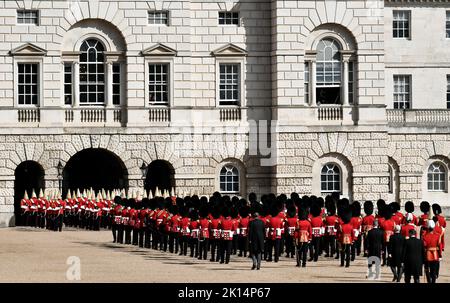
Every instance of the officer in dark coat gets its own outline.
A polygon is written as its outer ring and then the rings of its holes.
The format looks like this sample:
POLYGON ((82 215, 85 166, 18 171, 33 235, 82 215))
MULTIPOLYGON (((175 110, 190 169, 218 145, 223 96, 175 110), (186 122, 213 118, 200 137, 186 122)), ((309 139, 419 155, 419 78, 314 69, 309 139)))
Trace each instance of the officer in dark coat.
MULTIPOLYGON (((373 228, 368 232, 366 240, 367 247, 365 252, 368 257, 368 264, 369 272, 372 273, 371 269, 376 257, 378 258, 378 262, 381 266, 381 255, 383 247, 384 236, 384 232, 379 226, 378 220, 375 220, 374 223, 373 228)), ((376 277, 379 277, 380 272, 379 271, 380 269, 377 265, 376 270, 376 277)))
POLYGON ((390 241, 388 244, 388 248, 389 260, 388 258, 389 265, 394 276, 392 281, 400 282, 402 277, 403 269, 403 252, 405 244, 405 238, 400 234, 401 229, 401 225, 396 225, 395 230, 395 234, 390 237, 390 241))
POLYGON ((250 248, 250 251, 253 262, 252 270, 256 269, 259 270, 261 263, 262 253, 264 249, 264 243, 265 225, 263 221, 259 219, 259 215, 256 211, 253 215, 253 219, 249 225, 248 236, 250 248))
POLYGON ((410 238, 405 241, 405 248, 403 254, 403 258, 405 279, 405 283, 410 283, 411 277, 412 276, 414 280, 414 283, 420 283, 420 276, 422 276, 422 271, 424 260, 424 250, 423 241, 417 239, 415 230, 409 230, 410 238))

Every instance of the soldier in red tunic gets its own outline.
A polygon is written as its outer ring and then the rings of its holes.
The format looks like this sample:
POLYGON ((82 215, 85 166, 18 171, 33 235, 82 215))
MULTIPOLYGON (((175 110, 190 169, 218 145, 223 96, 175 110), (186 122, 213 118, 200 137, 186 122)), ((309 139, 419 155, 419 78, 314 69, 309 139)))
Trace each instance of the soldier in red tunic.
POLYGON ((367 257, 367 237, 368 233, 373 227, 375 219, 375 217, 373 214, 373 210, 374 206, 372 201, 366 201, 364 204, 364 209, 365 215, 362 220, 361 227, 362 225, 362 232, 364 251, 364 257, 367 257))
POLYGON ((204 206, 200 208, 200 213, 199 211, 200 216, 199 225, 200 232, 199 237, 199 249, 198 258, 200 261, 203 257, 203 260, 207 260, 207 256, 210 236, 210 228, 211 222, 208 218, 208 209, 206 205, 204 205, 204 206))
POLYGON ((131 235, 130 216, 130 211, 131 209, 130 204, 130 200, 125 200, 127 204, 126 205, 122 211, 122 223, 125 235, 124 244, 131 244, 131 235))
POLYGON ((361 252, 361 246, 362 240, 361 242, 362 235, 361 237, 362 229, 361 207, 361 206, 359 202, 358 201, 354 201, 351 205, 352 215, 351 221, 350 221, 353 226, 354 230, 355 240, 351 250, 351 261, 354 261, 357 254, 359 256, 361 252))
POLYGON ((414 220, 412 213, 407 213, 407 215, 405 217, 405 223, 401 228, 401 235, 405 237, 405 239, 409 239, 410 234, 410 230, 415 230, 416 228, 416 224, 415 226, 413 222, 414 220))
POLYGON ((295 239, 295 231, 297 226, 298 218, 297 213, 295 207, 292 205, 288 208, 287 213, 287 217, 285 226, 286 232, 285 230, 286 248, 286 257, 289 257, 294 258, 296 249, 294 241, 295 239))
MULTIPOLYGON (((403 217, 403 221, 402 223, 403 225, 406 224, 406 216, 409 214, 411 214, 412 218, 413 218, 411 222, 412 224, 417 225, 418 225, 418 218, 413 214, 414 210, 414 203, 410 201, 407 201, 405 204, 405 209, 406 213, 403 217)), ((409 238, 409 235, 408 236, 409 238)))
POLYGON ((182 255, 187 256, 187 249, 189 241, 190 235, 190 219, 187 208, 183 207, 180 212, 182 217, 180 221, 180 231, 181 235, 180 240, 180 245, 181 249, 179 255, 182 255))
POLYGON ((190 229, 190 237, 189 241, 190 251, 190 257, 193 258, 198 258, 199 252, 199 243, 198 241, 200 233, 200 227, 198 214, 197 210, 193 209, 190 213, 190 219, 191 219, 189 227, 190 229))
POLYGON ((425 272, 428 283, 435 283, 437 279, 438 275, 439 262, 442 257, 442 252, 441 248, 440 235, 439 233, 434 231, 435 227, 435 222, 432 220, 428 220, 427 225, 428 228, 425 231, 422 238, 424 245, 426 255, 425 264, 425 272))
POLYGON ((422 213, 423 214, 419 217, 418 224, 420 226, 421 230, 420 236, 422 237, 427 231, 428 229, 428 220, 431 219, 432 219, 430 212, 430 206, 429 202, 425 201, 422 201, 420 205, 420 209, 422 213))
POLYGON ((390 203, 390 204, 392 211, 393 209, 393 214, 392 218, 397 226, 402 224, 404 220, 404 216, 400 211, 401 208, 399 203, 397 202, 394 202, 390 203))
POLYGON ((321 208, 317 202, 313 202, 310 209, 311 219, 310 219, 312 230, 312 240, 310 246, 310 257, 308 261, 312 261, 317 262, 318 260, 321 239, 324 233, 324 223, 321 214, 321 208))
POLYGON ((116 196, 114 199, 115 205, 111 213, 113 216, 112 228, 113 240, 114 243, 123 243, 123 229, 121 226, 121 222, 122 206, 120 205, 121 201, 120 197, 116 196), (120 238, 120 234, 122 234, 122 238, 120 238))
POLYGON ((168 225, 170 225, 169 241, 168 245, 170 254, 171 253, 178 253, 179 243, 179 239, 180 229, 179 225, 181 218, 181 217, 178 212, 178 207, 179 206, 175 205, 171 208, 171 214, 168 218, 168 225))
POLYGON ((310 243, 312 239, 312 229, 310 221, 308 219, 308 212, 304 207, 300 207, 298 212, 299 218, 296 228, 295 234, 294 234, 297 251, 297 262, 296 266, 298 267, 303 266, 301 267, 306 267, 306 263, 308 248, 310 243))
POLYGON ((272 210, 272 215, 269 219, 268 224, 269 228, 268 247, 268 262, 272 262, 272 254, 274 250, 274 261, 277 262, 279 261, 280 250, 281 240, 281 231, 283 227, 283 220, 277 215, 280 211, 277 206, 272 210))
POLYGON ((442 211, 440 205, 435 203, 432 205, 432 209, 434 214, 437 219, 437 222, 441 229, 442 229, 441 242, 442 251, 446 250, 445 249, 445 238, 444 240, 445 235, 446 223, 445 217, 441 215, 442 211))
POLYGON ((240 218, 238 223, 238 227, 237 231, 238 235, 238 242, 239 252, 238 257, 243 257, 241 256, 247 257, 247 253, 249 249, 248 236, 248 230, 250 219, 248 206, 242 206, 239 212, 240 212, 240 218))
POLYGON ((324 242, 325 244, 325 257, 334 257, 336 250, 336 241, 337 229, 339 225, 339 221, 336 215, 336 206, 334 201, 330 201, 332 202, 327 205, 327 215, 324 222, 325 228, 324 242))
POLYGON ((210 227, 210 235, 211 253, 211 257, 210 261, 213 262, 218 262, 220 259, 220 242, 222 230, 221 229, 221 217, 219 212, 217 208, 212 211, 211 217, 212 216, 210 227))
POLYGON ((220 225, 222 230, 221 239, 221 244, 220 263, 223 264, 223 263, 228 264, 230 260, 230 258, 232 246, 233 235, 235 231, 233 222, 228 209, 226 207, 223 211, 223 218, 221 221, 221 225, 220 225))
POLYGON ((384 218, 385 219, 380 226, 381 226, 382 229, 384 233, 384 239, 382 252, 383 252, 382 258, 383 260, 382 266, 386 266, 387 256, 388 254, 387 249, 390 239, 390 237, 394 234, 394 230, 396 225, 393 219, 392 218, 392 210, 390 206, 386 205, 383 210, 384 218))
POLYGON ((340 266, 344 267, 344 260, 345 262, 345 267, 350 267, 350 261, 351 257, 350 255, 351 251, 351 247, 354 242, 356 238, 354 234, 354 230, 353 226, 350 222, 351 218, 351 211, 348 206, 344 206, 340 209, 339 214, 342 220, 342 224, 339 227, 337 236, 340 243, 341 248, 340 257, 341 261, 340 262, 340 266))

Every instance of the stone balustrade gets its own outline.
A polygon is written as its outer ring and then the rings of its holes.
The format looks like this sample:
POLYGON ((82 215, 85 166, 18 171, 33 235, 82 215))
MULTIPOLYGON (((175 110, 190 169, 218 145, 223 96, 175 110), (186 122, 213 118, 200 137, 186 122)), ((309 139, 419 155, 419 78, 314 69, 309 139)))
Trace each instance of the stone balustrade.
POLYGON ((450 110, 444 109, 409 109, 405 110, 401 109, 386 109, 387 123, 394 125, 409 125, 432 126, 450 126, 450 110))
POLYGON ((17 111, 18 115, 18 122, 21 123, 39 123, 40 121, 40 110, 37 108, 34 108, 30 109, 20 109, 17 111))
POLYGON ((170 109, 166 107, 156 107, 154 108, 150 108, 149 111, 149 122, 170 122, 170 109))
POLYGON ((241 112, 241 108, 234 107, 232 108, 221 108, 220 111, 220 121, 240 121, 242 117, 241 112))

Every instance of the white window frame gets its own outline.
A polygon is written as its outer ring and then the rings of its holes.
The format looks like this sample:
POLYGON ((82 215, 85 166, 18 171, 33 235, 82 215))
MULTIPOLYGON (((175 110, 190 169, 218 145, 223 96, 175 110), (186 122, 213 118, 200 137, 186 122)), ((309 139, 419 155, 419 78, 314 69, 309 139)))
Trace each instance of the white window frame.
POLYGON ((311 74, 311 65, 312 65, 310 61, 305 61, 304 64, 304 103, 307 105, 311 103, 311 80, 310 82, 311 74))
POLYGON ((445 25, 446 31, 446 38, 449 39, 450 39, 450 10, 447 10, 446 13, 446 27, 445 25))
MULTIPOLYGON (((241 23, 240 13, 236 11, 219 11, 217 17, 218 26, 235 26, 240 27, 241 23), (221 24, 220 21, 221 20, 220 15, 221 13, 226 14, 224 15, 229 14, 234 15, 232 14, 237 14, 237 24, 232 23, 230 24, 221 24)), ((226 15, 225 17, 221 19, 225 20, 229 19, 232 20, 234 19, 232 15, 230 18, 226 18, 226 15)))
MULTIPOLYGON (((239 168, 234 165, 230 164, 225 164, 227 165, 223 165, 219 173, 219 188, 221 193, 226 194, 236 194, 240 193, 240 186, 241 178, 239 168), (225 189, 226 190, 221 190, 222 184, 221 178, 224 176, 226 178, 229 176, 227 175, 230 170, 233 174, 233 170, 236 170, 236 175, 231 174, 232 180, 231 185, 233 190, 229 191, 225 189), (222 174, 222 170, 225 169, 226 171, 225 175, 223 175, 222 174), (235 183, 236 184, 237 184, 237 190, 234 190, 235 183), (235 178, 237 178, 237 182, 235 180, 235 178)), ((225 180, 224 184, 225 186, 230 183, 226 180, 225 180)))
MULTIPOLYGON (((150 26, 169 26, 170 24, 170 11, 168 10, 148 10, 147 13, 147 25, 150 26), (161 13, 165 13, 166 15, 166 23, 150 23, 150 14, 158 14, 161 13)), ((155 20, 156 20, 156 18, 152 18, 155 20)))
MULTIPOLYGON (((339 164, 333 162, 329 162, 322 166, 320 173, 320 188, 321 194, 330 194, 335 192, 339 192, 339 194, 342 194, 342 178, 343 174, 342 173, 342 169, 339 165, 339 164), (331 169, 327 166, 331 166, 332 165, 337 168, 339 172, 338 174, 339 178, 339 183, 338 181, 339 186, 339 190, 323 190, 322 188, 322 184, 325 182, 321 180, 323 175, 322 171, 326 166, 328 170, 331 169)), ((333 184, 333 189, 335 186, 336 181, 332 180, 333 181, 326 180, 325 183, 327 184, 330 182, 334 183, 333 184)), ((330 176, 327 174, 325 174, 325 176, 330 176)))
POLYGON ((173 107, 174 85, 174 62, 173 57, 169 57, 167 56, 163 57, 153 56, 146 56, 144 60, 145 68, 144 67, 145 79, 145 92, 144 105, 146 108, 157 107, 173 107), (168 84, 168 101, 166 104, 160 103, 150 103, 148 99, 149 93, 149 64, 168 64, 168 74, 169 72, 168 79, 169 77, 168 84))
POLYGON ((426 173, 426 178, 427 188, 428 192, 447 192, 448 186, 448 170, 446 164, 441 161, 435 160, 429 164, 426 173), (438 181, 433 178, 431 182, 432 186, 431 190, 430 188, 428 179, 430 174, 434 175, 443 174, 443 180, 438 180, 438 181), (432 166, 434 166, 435 165, 443 168, 444 172, 431 172, 429 171, 432 166), (443 182, 444 188, 440 188, 436 189, 436 182, 443 182))
MULTIPOLYGON (((396 109, 412 109, 412 75, 408 74, 394 74, 393 77, 393 108, 396 109), (397 77, 399 79, 404 78, 408 80, 408 82, 404 81, 401 83, 407 83, 408 85, 408 91, 396 91, 396 79, 397 77), (400 101, 395 101, 397 95, 397 100, 401 95, 406 96, 408 96, 407 101, 405 97, 404 98, 402 98, 406 100, 400 101), (396 102, 404 104, 408 104, 408 107, 399 107, 401 106, 396 107, 396 102)), ((400 86, 398 85, 397 85, 398 88, 400 86)))
POLYGON ((450 74, 446 76, 447 80, 447 84, 446 97, 446 108, 449 109, 450 109, 450 74))
MULTIPOLYGON (((392 35, 394 39, 403 39, 410 40, 412 35, 411 36, 412 30, 411 31, 412 25, 412 15, 410 10, 393 10, 392 18, 392 35), (408 35, 405 37, 397 37, 394 35, 394 31, 396 30, 394 27, 394 22, 398 22, 403 21, 404 23, 404 19, 402 19, 396 20, 396 13, 398 14, 402 14, 402 13, 406 14, 407 18, 408 26, 408 35)), ((404 31, 404 29, 400 29, 403 31, 404 31)), ((398 27, 397 32, 399 29, 398 27)))
POLYGON ((224 57, 217 57, 216 60, 216 107, 242 107, 246 106, 245 95, 245 69, 244 71, 245 63, 245 57, 241 58, 231 57, 230 58, 224 57), (220 64, 235 64, 239 65, 239 79, 238 90, 239 88, 238 97, 239 99, 236 105, 221 105, 220 92, 220 64))
MULTIPOLYGON (((112 73, 113 73, 111 81, 112 81, 112 89, 111 94, 112 94, 110 102, 115 107, 119 107, 123 104, 124 88, 124 83, 126 83, 126 81, 124 81, 124 74, 123 69, 125 65, 121 63, 123 62, 118 61, 114 61, 116 62, 112 62, 112 73), (114 95, 118 95, 114 93, 114 85, 116 85, 116 83, 114 83, 114 66, 119 66, 119 82, 119 104, 114 104, 114 95)), ((106 98, 110 98, 109 96, 106 98)))
POLYGON ((29 57, 21 56, 14 58, 14 101, 15 107, 26 108, 34 108, 41 107, 43 103, 44 90, 43 81, 43 72, 44 66, 42 57, 37 58, 35 57, 29 57), (19 104, 18 91, 18 87, 19 83, 18 78, 18 64, 38 64, 38 97, 37 104, 24 104, 26 105, 19 104))
POLYGON ((228 195, 245 196, 246 194, 246 180, 247 178, 245 165, 238 159, 234 158, 228 158, 219 163, 216 167, 214 176, 215 184, 216 191, 220 192, 220 193, 228 195), (220 173, 223 167, 228 165, 233 166, 237 169, 239 178, 239 192, 224 192, 220 190, 220 173))
MULTIPOLYGON (((40 11, 37 9, 17 9, 16 12, 16 24, 20 26, 39 26, 40 24, 40 11), (36 23, 19 23, 19 12, 36 12, 36 23)), ((27 18, 30 19, 32 18, 27 18)))

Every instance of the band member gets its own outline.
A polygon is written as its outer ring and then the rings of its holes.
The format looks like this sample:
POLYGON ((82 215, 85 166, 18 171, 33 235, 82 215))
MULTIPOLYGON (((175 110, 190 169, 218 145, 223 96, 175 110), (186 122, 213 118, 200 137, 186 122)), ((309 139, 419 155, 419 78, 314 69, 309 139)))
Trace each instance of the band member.
POLYGON ((207 260, 207 256, 209 244, 210 234, 210 228, 211 222, 208 218, 208 207, 204 206, 200 208, 200 216, 199 225, 200 231, 199 240, 199 249, 198 258, 200 261, 203 257, 203 260, 207 260))
POLYGON ((234 228, 233 222, 229 213, 229 210, 225 208, 223 211, 223 218, 221 221, 221 225, 220 225, 222 230, 221 239, 221 250, 220 263, 223 264, 223 263, 228 264, 230 260, 230 258, 232 246, 233 235, 235 231, 234 228))
POLYGON ((119 243, 123 243, 123 227, 121 223, 122 217, 121 218, 122 212, 122 206, 120 205, 121 201, 120 196, 119 198, 118 196, 114 198, 115 206, 113 209, 112 214, 114 217, 112 228, 113 240, 114 244, 115 242, 119 243))
POLYGON ((211 257, 210 261, 213 262, 218 262, 220 259, 220 241, 222 232, 221 227, 221 217, 219 211, 215 208, 212 213, 212 216, 210 228, 211 232, 210 231, 211 253, 211 257))
POLYGON ((383 210, 384 218, 385 219, 381 225, 382 228, 384 233, 383 252, 383 256, 382 254, 383 261, 382 266, 386 266, 387 256, 387 247, 389 243, 390 239, 390 238, 394 233, 395 223, 393 219, 392 218, 392 210, 390 206, 386 205, 383 210))
POLYGON ((421 238, 428 230, 428 220, 431 219, 432 219, 430 213, 430 206, 429 202, 425 201, 422 201, 420 205, 420 209, 422 213, 422 214, 419 218, 418 226, 419 224, 421 230, 420 235, 421 238))
POLYGON ((280 250, 281 240, 281 230, 283 227, 282 222, 284 221, 277 215, 280 211, 277 206, 272 211, 272 215, 269 219, 268 225, 269 227, 269 233, 267 241, 268 241, 268 262, 272 262, 272 255, 274 252, 274 261, 277 262, 279 261, 280 250))
POLYGON ((362 224, 361 211, 361 207, 360 202, 356 201, 351 204, 352 215, 351 222, 353 226, 354 231, 353 232, 356 239, 355 240, 351 250, 351 261, 354 261, 357 254, 359 256, 361 252, 361 238, 362 224))
POLYGON ((441 235, 439 232, 435 232, 435 222, 432 220, 428 220, 427 225, 428 229, 423 233, 422 239, 426 254, 425 267, 426 278, 428 283, 435 283, 437 279, 438 275, 439 262, 442 257, 441 242, 440 243, 441 235))
POLYGON ((345 262, 345 267, 350 267, 350 261, 351 257, 350 255, 351 251, 351 247, 354 242, 356 238, 354 234, 354 229, 352 224, 350 223, 352 214, 350 208, 347 206, 343 206, 340 212, 340 215, 342 222, 338 229, 338 241, 340 242, 341 248, 340 257, 341 261, 340 262, 340 266, 344 267, 344 260, 345 262))
MULTIPOLYGON (((411 224, 418 225, 418 218, 413 214, 415 207, 414 208, 414 203, 410 201, 407 201, 405 204, 405 210, 406 212, 403 218, 403 222, 402 223, 403 225, 406 224, 406 216, 407 218, 408 214, 411 214, 412 218, 411 224)), ((408 236, 409 238, 409 235, 408 236)))
POLYGON ((298 218, 296 209, 292 204, 292 206, 288 208, 287 213, 285 237, 286 241, 286 257, 289 257, 294 258, 295 254, 296 247, 295 246, 295 231, 297 226, 298 218))
POLYGON ((306 263, 308 248, 311 242, 312 238, 312 229, 310 221, 308 219, 308 212, 304 207, 300 207, 298 212, 299 218, 297 224, 296 231, 294 236, 295 238, 295 242, 297 250, 297 262, 296 266, 298 267, 303 266, 301 267, 306 267, 306 263))
POLYGON ((131 228, 129 224, 130 219, 130 215, 129 212, 131 208, 130 205, 130 201, 128 200, 126 200, 126 207, 123 208, 121 218, 122 216, 122 225, 124 230, 125 238, 124 240, 124 244, 131 244, 131 228))
POLYGON ((189 244, 190 248, 190 255, 191 259, 193 257, 198 258, 199 252, 199 243, 198 241, 200 232, 200 228, 198 215, 197 210, 193 209, 190 214, 190 226, 189 224, 190 232, 189 244))
POLYGON ((373 227, 375 219, 375 217, 373 214, 373 210, 374 206, 372 201, 366 201, 364 204, 364 208, 365 216, 363 217, 361 225, 363 234, 362 235, 363 239, 364 253, 364 257, 367 257, 367 237, 368 233, 373 227))
POLYGON ((404 239, 409 239, 410 230, 414 230, 416 229, 416 225, 412 222, 414 221, 413 214, 408 212, 404 219, 404 224, 401 228, 401 234, 406 238, 404 239))
POLYGON ((312 239, 310 245, 310 257, 308 261, 312 261, 317 262, 319 257, 320 243, 321 239, 324 233, 324 223, 321 214, 321 208, 316 202, 311 205, 310 214, 312 215, 310 220, 312 229, 312 239))
POLYGON ((28 203, 29 205, 29 198, 27 192, 28 191, 25 191, 23 199, 20 202, 21 213, 20 217, 20 221, 18 225, 28 225, 28 220, 29 208, 28 203))
POLYGON ((179 245, 180 231, 180 223, 181 217, 178 213, 178 207, 179 206, 175 205, 171 207, 171 215, 168 219, 170 227, 169 240, 168 238, 169 244, 169 252, 177 254, 178 252, 179 245))
POLYGON ((232 254, 235 255, 237 254, 238 246, 238 234, 239 216, 238 208, 236 207, 232 207, 230 212, 231 216, 231 219, 233 223, 233 230, 235 230, 234 235, 233 233, 232 248, 232 254))
POLYGON ((325 253, 326 251, 325 257, 334 257, 336 250, 336 240, 337 228, 339 225, 339 221, 336 215, 336 206, 334 201, 327 206, 327 215, 324 222, 325 228, 325 234, 324 238, 325 248, 325 253))
POLYGON ((250 222, 249 211, 248 207, 246 206, 242 206, 240 210, 240 217, 238 225, 238 237, 239 257, 243 257, 241 256, 247 257, 247 253, 249 249, 248 236, 248 227, 250 222))
POLYGON ((187 254, 187 249, 189 241, 190 235, 190 222, 191 220, 188 213, 188 209, 185 207, 183 207, 181 213, 182 219, 181 217, 180 224, 181 235, 180 240, 180 254, 178 255, 182 255, 186 256, 187 254))

